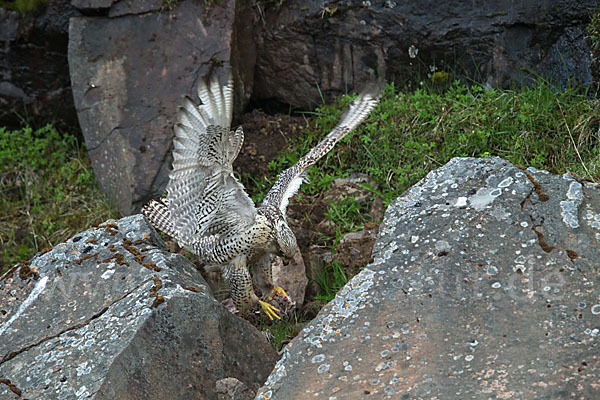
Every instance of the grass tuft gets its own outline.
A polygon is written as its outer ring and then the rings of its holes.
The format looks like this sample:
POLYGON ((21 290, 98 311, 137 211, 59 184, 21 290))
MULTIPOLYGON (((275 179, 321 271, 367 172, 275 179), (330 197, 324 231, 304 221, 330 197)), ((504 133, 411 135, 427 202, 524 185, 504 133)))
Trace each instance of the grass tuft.
POLYGON ((75 234, 109 218, 117 216, 116 210, 108 205, 98 188, 85 149, 78 144, 74 136, 59 133, 52 126, 48 125, 36 131, 29 127, 14 131, 0 128, 0 273, 20 261, 28 260, 38 252, 48 247, 52 247, 75 234))
POLYGON ((288 316, 284 316, 281 320, 275 320, 267 322, 264 320, 258 320, 257 327, 260 331, 268 331, 268 339, 274 349, 280 351, 285 344, 300 333, 303 327, 303 323, 307 321, 301 321, 295 311, 288 316))
POLYGON ((344 270, 338 262, 334 261, 326 266, 317 276, 317 282, 321 289, 321 294, 315 297, 315 299, 320 301, 325 304, 331 301, 339 290, 348 282, 349 278, 344 270))
MULTIPOLYGON (((531 87, 520 90, 488 90, 476 85, 469 87, 455 82, 441 93, 437 93, 434 89, 418 89, 410 93, 401 93, 391 84, 387 85, 381 102, 368 119, 313 168, 308 173, 311 183, 302 187, 302 193, 315 194, 328 188, 333 180, 339 177, 347 177, 352 173, 367 173, 379 186, 378 191, 383 197, 386 205, 433 169, 440 167, 454 157, 483 157, 493 155, 499 156, 519 166, 532 166, 555 173, 572 172, 596 182, 600 176, 600 134, 600 102, 575 89, 559 92, 547 82, 539 82, 531 87)), ((292 138, 285 153, 269 164, 273 176, 294 163, 331 130, 354 97, 347 95, 341 97, 335 104, 320 107, 316 112, 316 120, 304 128, 304 136, 292 138)), ((359 212, 353 221, 346 221, 347 225, 361 225, 359 212)), ((327 216, 335 221, 339 214, 332 210, 327 216)), ((271 182, 259 182, 258 188, 268 187, 271 182)))
POLYGON ((31 13, 36 14, 46 8, 48 4, 48 0, 15 0, 11 1, 7 0, 0 0, 0 7, 10 10, 19 12, 22 15, 26 15, 31 13))

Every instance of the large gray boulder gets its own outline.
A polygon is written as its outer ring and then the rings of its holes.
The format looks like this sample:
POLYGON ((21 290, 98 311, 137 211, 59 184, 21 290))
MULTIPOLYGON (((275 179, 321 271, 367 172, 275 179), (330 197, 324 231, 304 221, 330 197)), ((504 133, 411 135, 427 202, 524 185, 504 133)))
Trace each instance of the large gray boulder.
POLYGON ((389 206, 374 249, 374 262, 353 278, 302 332, 284 350, 283 355, 256 399, 295 399, 432 398, 455 399, 478 398, 597 398, 600 376, 600 282, 598 271, 600 256, 600 186, 569 175, 557 176, 531 168, 522 170, 499 158, 457 159, 430 174, 389 206))
POLYGON ((251 78, 254 70, 252 36, 245 33, 249 20, 245 20, 236 28, 236 15, 241 19, 245 14, 246 7, 230 0, 215 2, 211 5, 192 0, 172 2, 170 9, 163 1, 80 1, 73 2, 84 12, 96 11, 100 16, 71 17, 69 32, 69 63, 75 106, 95 174, 104 193, 113 200, 121 213, 126 215, 140 209, 150 198, 159 196, 166 186, 171 159, 170 151, 177 111, 184 94, 196 99, 197 81, 213 67, 233 64, 238 93, 236 110, 240 110, 251 91, 251 78))
POLYGON ((489 0, 475 2, 424 0, 402 1, 381 0, 377 1, 352 0, 331 2, 316 0, 287 0, 279 6, 267 8, 264 13, 264 23, 257 32, 257 59, 254 95, 256 99, 273 99, 309 109, 321 104, 323 95, 328 100, 342 93, 360 88, 361 83, 378 75, 398 84, 428 82, 447 84, 457 77, 464 77, 496 87, 527 84, 540 75, 562 86, 591 82, 591 56, 586 40, 586 27, 597 4, 593 0, 575 1, 553 0, 546 1, 528 0, 517 2, 500 2, 489 0))
POLYGON ((0 280, 0 399, 62 399, 66 398, 129 399, 225 398, 229 386, 240 392, 256 392, 279 357, 262 335, 246 321, 233 315, 214 299, 201 275, 185 257, 164 251, 159 237, 139 214, 116 221, 111 221, 82 233, 6 273, 0 280))

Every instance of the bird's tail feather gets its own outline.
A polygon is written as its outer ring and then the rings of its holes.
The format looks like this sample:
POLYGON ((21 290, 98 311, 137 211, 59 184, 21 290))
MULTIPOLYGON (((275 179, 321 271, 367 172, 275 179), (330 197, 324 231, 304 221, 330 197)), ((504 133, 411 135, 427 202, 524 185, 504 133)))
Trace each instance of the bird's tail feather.
POLYGON ((205 77, 201 79, 198 85, 198 95, 202 104, 196 104, 192 99, 185 97, 178 113, 178 122, 174 127, 175 132, 174 147, 174 160, 173 169, 177 170, 198 164, 208 166, 216 163, 230 169, 241 148, 244 138, 241 127, 234 131, 230 131, 233 107, 233 79, 231 70, 227 71, 226 83, 224 78, 225 72, 213 70, 205 77))
POLYGON ((166 198, 159 200, 152 200, 142 208, 142 214, 145 215, 152 225, 156 228, 175 238, 176 238, 176 232, 170 218, 170 212, 168 208, 168 202, 166 198))
POLYGON ((221 82, 220 74, 216 71, 213 71, 206 80, 202 80, 198 86, 198 95, 201 100, 204 111, 210 125, 217 125, 229 129, 231 124, 233 103, 233 80, 231 71, 228 72, 226 83, 221 82))

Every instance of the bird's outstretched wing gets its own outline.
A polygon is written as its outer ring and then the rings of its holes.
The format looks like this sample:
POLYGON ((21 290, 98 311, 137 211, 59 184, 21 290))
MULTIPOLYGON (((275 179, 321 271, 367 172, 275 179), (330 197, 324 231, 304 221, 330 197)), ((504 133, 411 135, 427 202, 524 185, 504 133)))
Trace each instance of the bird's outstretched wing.
POLYGON ((170 214, 171 226, 177 234, 174 238, 186 247, 200 240, 242 230, 252 223, 256 214, 255 206, 233 174, 232 165, 240 150, 243 140, 243 132, 240 126, 236 131, 229 131, 232 117, 233 85, 230 71, 226 83, 222 83, 217 73, 213 72, 209 82, 202 80, 198 86, 198 96, 203 104, 199 105, 186 96, 178 114, 178 123, 174 126, 175 136, 173 143, 173 168, 167 188, 167 202, 170 214))
POLYGON ((303 181, 306 170, 316 163, 319 159, 328 153, 335 145, 340 140, 360 124, 376 106, 382 93, 383 86, 383 82, 368 86, 351 104, 348 111, 344 114, 341 120, 328 135, 295 164, 280 174, 276 182, 264 199, 262 205, 264 207, 276 207, 285 215, 286 209, 290 198, 297 192, 303 181))

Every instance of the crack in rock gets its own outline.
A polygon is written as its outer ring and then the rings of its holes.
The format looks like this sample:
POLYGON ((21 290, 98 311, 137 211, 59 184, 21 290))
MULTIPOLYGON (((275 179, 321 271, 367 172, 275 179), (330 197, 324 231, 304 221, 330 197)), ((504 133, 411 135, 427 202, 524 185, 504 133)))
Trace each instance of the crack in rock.
MULTIPOLYGON (((96 319, 100 317, 114 305, 128 296, 152 279, 148 279, 128 292, 118 298, 110 304, 94 314, 87 320, 62 330, 52 335, 43 338, 32 344, 15 351, 11 351, 0 360, 0 366, 20 354, 62 335, 67 332, 79 329, 89 324, 96 319)), ((42 280, 46 278, 46 282, 48 277, 43 277, 42 280)), ((32 291, 32 295, 37 287, 32 291)), ((43 290, 43 286, 39 291, 43 290)), ((30 295, 26 301, 32 296, 30 295)))

